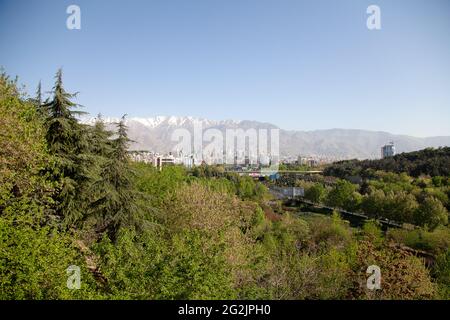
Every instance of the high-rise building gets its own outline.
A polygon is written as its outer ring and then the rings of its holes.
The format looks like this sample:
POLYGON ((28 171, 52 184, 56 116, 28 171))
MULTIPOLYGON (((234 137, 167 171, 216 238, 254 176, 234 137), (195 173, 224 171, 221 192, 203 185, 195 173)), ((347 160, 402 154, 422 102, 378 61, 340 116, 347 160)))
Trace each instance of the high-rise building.
POLYGON ((384 145, 381 149, 381 157, 384 158, 393 157, 395 154, 395 147, 393 142, 389 142, 391 143, 384 145))

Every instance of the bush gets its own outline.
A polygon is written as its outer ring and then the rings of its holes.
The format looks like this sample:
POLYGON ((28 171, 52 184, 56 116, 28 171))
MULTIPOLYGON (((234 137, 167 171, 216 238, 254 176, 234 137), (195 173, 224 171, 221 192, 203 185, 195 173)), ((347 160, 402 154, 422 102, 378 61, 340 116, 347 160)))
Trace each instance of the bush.
POLYGON ((305 190, 305 195, 304 197, 308 200, 314 203, 321 203, 322 201, 326 196, 326 191, 325 187, 321 184, 320 183, 316 183, 311 186, 305 190))
POLYGON ((95 284, 92 276, 86 268, 84 260, 73 245, 69 237, 62 235, 48 227, 36 227, 0 217, 0 299, 79 299, 100 298, 101 296, 96 293, 95 284), (81 270, 81 290, 69 290, 66 285, 68 277, 66 270, 70 265, 78 265, 81 270))
POLYGON ((446 209, 439 200, 433 197, 427 197, 419 206, 415 212, 414 216, 416 224, 422 226, 426 226, 431 229, 435 229, 438 225, 446 225, 448 222, 448 213, 446 209))
POLYGON ((420 229, 410 230, 412 231, 401 229, 390 229, 387 234, 387 239, 397 242, 418 250, 423 250, 435 254, 440 254, 446 251, 450 246, 450 229, 446 227, 441 226, 432 231, 428 231, 420 229))

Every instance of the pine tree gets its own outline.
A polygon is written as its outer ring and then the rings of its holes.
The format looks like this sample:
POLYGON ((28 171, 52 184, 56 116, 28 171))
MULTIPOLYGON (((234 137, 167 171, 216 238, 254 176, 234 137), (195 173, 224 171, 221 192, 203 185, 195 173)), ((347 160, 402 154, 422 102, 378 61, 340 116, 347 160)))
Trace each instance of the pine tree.
POLYGON ((36 96, 35 101, 36 99, 36 104, 40 109, 40 107, 42 104, 42 94, 41 81, 39 81, 36 92, 36 96))
POLYGON ((125 124, 125 120, 126 116, 125 114, 117 124, 116 122, 117 128, 117 132, 118 136, 114 141, 114 150, 113 154, 115 159, 120 162, 123 163, 128 163, 129 159, 128 154, 128 148, 131 141, 128 136, 128 128, 125 124))
POLYGON ((128 136, 125 121, 125 115, 117 125, 117 137, 111 141, 112 145, 112 150, 100 173, 100 179, 93 184, 93 190, 97 191, 97 199, 91 205, 91 209, 99 219, 100 223, 100 230, 107 230, 113 240, 121 226, 131 226, 136 225, 140 217, 140 209, 137 203, 138 193, 133 183, 133 173, 131 169, 128 154, 128 148, 131 141, 128 136))
POLYGON ((62 80, 62 70, 60 69, 57 73, 55 78, 56 80, 53 90, 53 99, 45 104, 44 107, 48 112, 48 116, 46 120, 47 130, 46 138, 51 151, 59 156, 79 153, 87 146, 83 140, 83 129, 75 117, 85 113, 83 112, 71 110, 79 106, 71 101, 77 95, 68 93, 64 90, 62 80))
POLYGON ((92 153, 99 157, 105 158, 109 157, 112 151, 112 143, 111 138, 113 134, 111 131, 107 130, 101 114, 98 114, 94 125, 91 130, 89 139, 90 143, 90 149, 92 153))
POLYGON ((47 99, 44 103, 43 99, 42 90, 42 86, 41 81, 39 81, 35 94, 35 98, 31 99, 33 104, 34 104, 38 114, 45 120, 48 116, 48 110, 46 106, 48 102, 48 100, 47 99))
POLYGON ((60 184, 60 192, 56 198, 58 205, 57 211, 63 220, 63 225, 67 227, 82 219, 85 214, 84 210, 86 202, 86 190, 91 178, 91 173, 89 170, 92 159, 88 151, 88 144, 86 140, 86 128, 77 121, 76 116, 84 113, 83 112, 71 110, 79 106, 70 100, 77 95, 66 92, 63 86, 61 68, 56 74, 52 100, 46 102, 43 106, 48 115, 45 121, 47 131, 46 138, 50 153, 54 155, 56 160, 54 166, 51 171, 55 178, 60 184))

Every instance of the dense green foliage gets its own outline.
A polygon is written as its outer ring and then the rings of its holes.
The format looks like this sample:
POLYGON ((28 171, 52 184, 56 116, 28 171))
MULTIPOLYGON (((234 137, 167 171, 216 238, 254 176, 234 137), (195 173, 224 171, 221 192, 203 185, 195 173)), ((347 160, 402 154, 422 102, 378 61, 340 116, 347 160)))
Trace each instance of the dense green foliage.
POLYGON ((382 218, 404 223, 412 224, 433 229, 441 225, 447 225, 450 205, 449 198, 450 186, 441 182, 447 180, 441 176, 440 179, 425 177, 413 178, 403 173, 399 174, 378 171, 373 173, 373 178, 364 180, 361 185, 354 184, 346 180, 337 179, 332 185, 325 185, 321 182, 305 182, 301 185, 305 188, 305 198, 315 203, 321 203, 339 209, 362 213, 371 218, 382 218))
POLYGON ((273 202, 266 187, 253 179, 225 172, 222 167, 201 166, 190 170, 178 166, 166 167, 161 171, 148 164, 129 162, 127 150, 129 141, 124 120, 118 123, 115 132, 108 132, 100 118, 94 126, 84 126, 77 121, 73 96, 63 89, 62 73, 58 72, 51 97, 44 102, 39 89, 37 98, 28 99, 18 90, 15 82, 2 75, 0 79, 0 257, 0 299, 339 299, 418 299, 449 298, 449 232, 443 219, 448 201, 447 186, 443 179, 414 180, 409 178, 388 177, 367 184, 366 192, 346 181, 339 181, 332 187, 313 183, 306 196, 314 202, 324 202, 337 207, 356 209, 372 203, 378 207, 377 197, 393 198, 408 190, 395 214, 407 214, 411 208, 418 211, 410 217, 431 228, 427 230, 400 231, 383 234, 376 223, 370 223, 360 230, 352 228, 336 214, 331 217, 289 214, 279 203, 273 202), (383 270, 382 289, 375 292, 365 289, 367 266, 378 264, 383 270), (436 255, 435 267, 429 269, 421 258, 393 244, 429 251, 436 255), (81 268, 81 289, 68 289, 66 269, 73 264, 81 268))
POLYGON ((326 167, 324 173, 325 175, 334 176, 342 178, 358 175, 365 177, 371 177, 374 171, 380 170, 388 172, 401 173, 405 173, 414 177, 418 177, 422 175, 437 176, 442 176, 446 177, 450 176, 450 147, 444 147, 436 149, 430 148, 419 151, 398 154, 392 157, 375 160, 347 160, 336 162, 331 165, 326 167))

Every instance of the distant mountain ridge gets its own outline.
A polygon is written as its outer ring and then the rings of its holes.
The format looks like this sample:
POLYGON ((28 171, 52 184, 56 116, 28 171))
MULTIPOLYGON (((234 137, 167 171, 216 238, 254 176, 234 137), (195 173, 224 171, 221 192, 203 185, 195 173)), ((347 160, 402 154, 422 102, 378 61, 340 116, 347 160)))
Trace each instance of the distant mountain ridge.
MULTIPOLYGON (((450 136, 442 136, 422 138, 404 135, 397 135, 386 132, 351 129, 334 129, 307 131, 286 130, 280 129, 280 152, 282 156, 295 156, 299 155, 339 159, 369 159, 380 158, 380 147, 393 140, 397 153, 415 151, 430 147, 450 146, 450 136)), ((150 150, 165 153, 171 151, 176 142, 171 141, 171 133, 178 128, 183 128, 193 132, 193 128, 196 121, 201 123, 203 129, 214 128, 221 130, 240 128, 244 130, 251 129, 268 129, 277 128, 274 124, 245 120, 223 120, 219 121, 193 117, 159 116, 150 118, 132 117, 126 120, 130 137, 134 141, 129 149, 136 150, 150 150)), ((121 119, 107 117, 102 119, 109 125, 121 119)), ((86 124, 93 124, 97 118, 85 118, 80 121, 86 124)))

